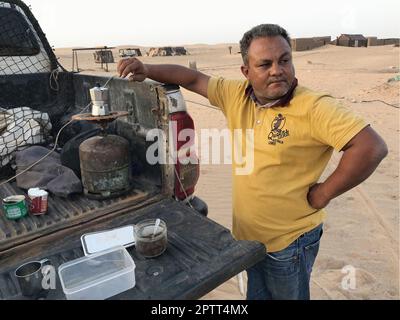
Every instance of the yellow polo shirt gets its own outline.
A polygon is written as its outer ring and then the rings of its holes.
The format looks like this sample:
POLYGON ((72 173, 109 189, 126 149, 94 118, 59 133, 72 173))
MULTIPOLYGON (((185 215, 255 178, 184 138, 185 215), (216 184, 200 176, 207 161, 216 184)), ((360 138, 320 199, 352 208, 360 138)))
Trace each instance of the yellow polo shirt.
POLYGON ((301 235, 311 230, 323 222, 325 215, 324 210, 316 210, 308 204, 307 195, 310 187, 318 181, 332 155, 333 149, 340 151, 349 141, 367 125, 362 119, 328 95, 312 91, 304 87, 298 86, 288 107, 260 108, 245 92, 249 81, 229 80, 222 78, 211 78, 208 87, 208 98, 211 104, 220 108, 226 117, 233 140, 232 148, 233 192, 233 233, 237 240, 255 240, 265 244, 268 252, 275 252, 284 249, 301 235), (235 130, 242 133, 242 138, 233 139, 235 130), (254 155, 253 160, 249 151, 254 144, 254 155), (234 154, 243 155, 242 159, 234 154))

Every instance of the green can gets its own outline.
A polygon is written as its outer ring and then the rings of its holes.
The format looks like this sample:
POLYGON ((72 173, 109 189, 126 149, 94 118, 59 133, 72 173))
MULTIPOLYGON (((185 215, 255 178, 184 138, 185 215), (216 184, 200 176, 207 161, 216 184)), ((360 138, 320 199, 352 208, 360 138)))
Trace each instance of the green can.
POLYGON ((3 200, 3 206, 5 213, 6 217, 10 220, 17 220, 24 217, 28 214, 28 208, 27 210, 26 200, 24 195, 19 195, 17 196, 11 196, 4 199, 3 200))

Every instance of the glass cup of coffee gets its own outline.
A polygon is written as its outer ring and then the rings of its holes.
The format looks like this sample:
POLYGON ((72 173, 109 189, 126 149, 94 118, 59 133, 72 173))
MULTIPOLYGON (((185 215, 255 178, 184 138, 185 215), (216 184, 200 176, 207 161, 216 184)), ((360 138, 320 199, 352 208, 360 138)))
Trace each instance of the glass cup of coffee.
POLYGON ((166 250, 168 241, 167 238, 167 228, 166 224, 162 219, 157 226, 156 223, 157 219, 147 219, 149 220, 144 220, 136 224, 135 229, 135 240, 136 252, 147 258, 153 258, 161 255, 166 250))

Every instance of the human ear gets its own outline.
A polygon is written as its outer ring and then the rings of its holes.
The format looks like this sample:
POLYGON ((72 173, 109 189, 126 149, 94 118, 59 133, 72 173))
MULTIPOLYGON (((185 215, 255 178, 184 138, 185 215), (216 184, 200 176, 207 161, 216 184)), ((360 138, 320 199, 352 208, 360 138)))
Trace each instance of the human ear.
POLYGON ((249 72, 249 67, 246 65, 242 65, 241 67, 241 71, 242 73, 246 78, 247 79, 249 80, 248 74, 249 72))

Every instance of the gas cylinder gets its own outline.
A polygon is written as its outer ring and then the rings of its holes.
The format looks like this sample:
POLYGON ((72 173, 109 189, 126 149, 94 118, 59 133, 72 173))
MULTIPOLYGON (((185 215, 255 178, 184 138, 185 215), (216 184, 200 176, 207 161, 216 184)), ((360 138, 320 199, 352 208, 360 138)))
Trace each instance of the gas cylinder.
POLYGON ((85 193, 89 198, 100 199, 105 199, 119 196, 130 190, 129 146, 129 142, 123 137, 115 135, 99 135, 86 140, 81 144, 79 148, 81 175, 85 193))

